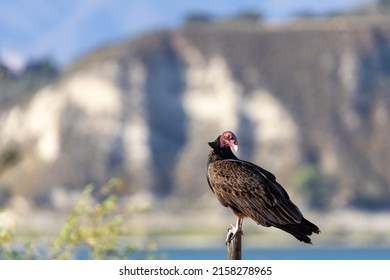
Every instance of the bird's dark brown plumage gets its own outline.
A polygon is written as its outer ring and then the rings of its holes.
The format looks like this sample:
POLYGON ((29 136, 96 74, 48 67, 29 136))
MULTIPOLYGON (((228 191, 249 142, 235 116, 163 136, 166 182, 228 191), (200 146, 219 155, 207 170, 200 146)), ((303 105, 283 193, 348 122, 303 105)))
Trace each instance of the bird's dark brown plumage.
POLYGON ((313 233, 319 233, 320 231, 318 227, 304 218, 301 212, 295 204, 291 201, 289 196, 285 190, 276 180, 275 176, 270 172, 252 163, 238 159, 232 152, 230 147, 238 147, 237 139, 231 131, 225 132, 214 141, 208 144, 214 149, 210 153, 208 158, 207 179, 210 187, 222 205, 226 207, 230 207, 239 218, 249 217, 260 225, 267 227, 273 226, 289 233, 296 237, 297 239, 306 243, 311 243, 309 236, 313 233))

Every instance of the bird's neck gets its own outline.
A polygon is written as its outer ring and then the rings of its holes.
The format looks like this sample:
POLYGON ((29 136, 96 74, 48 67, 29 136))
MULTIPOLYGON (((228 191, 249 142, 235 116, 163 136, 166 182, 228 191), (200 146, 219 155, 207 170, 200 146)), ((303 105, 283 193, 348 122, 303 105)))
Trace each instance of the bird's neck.
POLYGON ((209 155, 208 162, 209 164, 218 160, 233 159, 238 159, 233 153, 229 147, 226 148, 214 149, 209 155))
POLYGON ((220 155, 222 159, 238 159, 231 150, 230 147, 226 147, 228 148, 221 148, 219 154, 220 155))

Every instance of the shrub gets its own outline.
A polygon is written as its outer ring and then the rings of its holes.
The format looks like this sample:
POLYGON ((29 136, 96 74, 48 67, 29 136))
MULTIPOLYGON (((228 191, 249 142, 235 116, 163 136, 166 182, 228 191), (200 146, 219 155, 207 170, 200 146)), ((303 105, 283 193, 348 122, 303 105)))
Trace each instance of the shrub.
MULTIPOLYGON (((94 186, 88 185, 83 192, 81 197, 76 203, 73 209, 70 213, 58 236, 52 240, 43 252, 39 252, 36 245, 35 246, 30 243, 26 243, 21 246, 17 246, 14 241, 15 237, 14 230, 0 230, 0 257, 3 259, 80 259, 80 251, 87 252, 83 258, 92 259, 126 259, 130 258, 140 250, 133 245, 127 244, 122 237, 129 233, 129 229, 125 222, 130 213, 123 207, 119 204, 116 192, 123 184, 121 180, 117 179, 112 179, 96 194, 104 198, 99 202, 94 197, 94 186)), ((139 255, 147 258, 154 258, 149 252, 144 251, 139 255)))

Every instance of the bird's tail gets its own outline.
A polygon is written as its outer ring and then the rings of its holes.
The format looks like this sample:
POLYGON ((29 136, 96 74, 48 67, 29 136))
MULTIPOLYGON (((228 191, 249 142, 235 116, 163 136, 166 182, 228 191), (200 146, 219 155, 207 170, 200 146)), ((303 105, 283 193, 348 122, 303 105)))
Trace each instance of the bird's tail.
POLYGON ((315 225, 309 221, 304 218, 303 217, 300 224, 297 224, 276 225, 274 226, 276 227, 287 232, 291 234, 300 241, 310 244, 312 244, 311 239, 308 237, 313 233, 319 234, 320 232, 319 228, 315 225))

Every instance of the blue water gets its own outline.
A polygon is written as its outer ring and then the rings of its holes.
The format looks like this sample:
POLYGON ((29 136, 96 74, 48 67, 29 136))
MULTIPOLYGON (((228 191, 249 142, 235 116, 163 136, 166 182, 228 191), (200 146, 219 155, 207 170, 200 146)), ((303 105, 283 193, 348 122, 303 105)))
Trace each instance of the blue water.
MULTIPOLYGON (((261 248, 257 249, 247 249, 242 251, 242 258, 248 260, 390 260, 390 248, 310 248, 306 249, 294 248, 283 249, 279 248, 275 249, 267 248, 261 248)), ((226 248, 221 249, 162 249, 155 252, 153 254, 160 259, 177 260, 225 260, 227 256, 226 248)))

